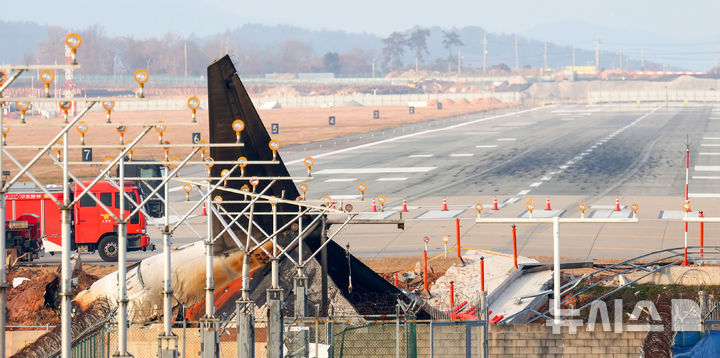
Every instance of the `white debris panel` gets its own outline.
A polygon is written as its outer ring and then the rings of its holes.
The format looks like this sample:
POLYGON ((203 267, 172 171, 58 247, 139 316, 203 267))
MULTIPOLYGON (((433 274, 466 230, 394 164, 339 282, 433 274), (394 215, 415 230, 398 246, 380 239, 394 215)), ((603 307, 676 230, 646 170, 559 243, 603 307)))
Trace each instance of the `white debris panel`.
MULTIPOLYGON (((481 282, 480 257, 484 257, 485 289, 494 297, 490 302, 489 308, 492 312, 492 316, 499 315, 506 317, 523 310, 533 299, 520 300, 521 296, 536 293, 542 291, 543 285, 552 279, 552 270, 545 270, 521 275, 502 287, 502 292, 495 292, 511 275, 515 271, 512 255, 494 252, 481 252, 468 250, 462 254, 465 266, 453 266, 446 271, 445 275, 436 280, 430 288, 431 296, 428 303, 437 308, 444 311, 449 311, 450 280, 454 282, 455 297, 454 302, 456 306, 464 301, 468 301, 467 308, 478 303, 481 292, 481 282)), ((518 264, 531 263, 538 263, 534 259, 523 257, 518 257, 518 264)))

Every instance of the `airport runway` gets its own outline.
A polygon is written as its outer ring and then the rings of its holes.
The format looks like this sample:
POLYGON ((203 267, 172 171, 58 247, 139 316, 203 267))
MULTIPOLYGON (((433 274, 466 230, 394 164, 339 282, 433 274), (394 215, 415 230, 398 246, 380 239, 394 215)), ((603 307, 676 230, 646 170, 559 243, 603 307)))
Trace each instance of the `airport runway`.
MULTIPOLYGON (((682 223, 676 221, 684 195, 685 165, 684 160, 686 137, 690 143, 691 155, 690 192, 694 207, 703 206, 707 216, 717 209, 712 199, 720 195, 720 107, 683 105, 631 105, 560 105, 465 116, 417 124, 344 138, 281 148, 280 153, 294 177, 307 174, 301 160, 309 154, 316 159, 308 197, 317 200, 327 194, 354 202, 356 210, 369 211, 371 198, 383 193, 389 200, 387 218, 398 218, 400 214, 391 212, 406 198, 410 207, 405 231, 382 225, 357 225, 345 230, 338 241, 344 245, 349 243, 354 253, 362 257, 410 256, 420 254, 422 236, 432 237, 432 253, 442 252, 442 236, 448 235, 454 240, 454 219, 461 217, 463 244, 478 249, 510 251, 509 228, 480 226, 472 222, 477 213, 469 207, 480 200, 488 206, 496 195, 504 208, 496 213, 486 209, 482 214, 513 218, 522 215, 528 198, 534 198, 537 207, 542 210, 546 194, 553 198, 553 210, 564 216, 578 216, 577 202, 595 204, 600 216, 620 196, 625 206, 636 200, 641 204, 641 223, 627 228, 614 225, 574 228, 562 233, 573 243, 564 245, 563 256, 577 258, 627 258, 655 249, 682 246, 682 223), (360 181, 367 184, 366 201, 359 203, 357 185, 360 181), (441 197, 448 197, 451 213, 438 213, 441 197), (642 235, 642 241, 627 240, 642 235)), ((527 225, 520 230, 520 255, 547 256, 552 254, 550 228, 545 225, 527 225)), ((176 246, 200 238, 188 228, 181 228, 173 238, 176 246)), ((176 190, 172 196, 179 212, 185 207, 182 191, 176 190)), ((713 244, 714 230, 706 224, 706 244, 713 244)), ((152 241, 160 248, 160 231, 151 228, 152 241)), ((194 221, 197 233, 204 233, 203 217, 194 221)), ((150 252, 129 254, 135 259, 147 256, 150 252)))

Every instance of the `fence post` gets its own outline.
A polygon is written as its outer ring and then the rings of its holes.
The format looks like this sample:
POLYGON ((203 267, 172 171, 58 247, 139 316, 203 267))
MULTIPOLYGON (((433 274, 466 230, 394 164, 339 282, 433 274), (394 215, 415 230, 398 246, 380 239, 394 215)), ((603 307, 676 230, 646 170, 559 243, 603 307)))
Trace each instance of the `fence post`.
POLYGON ((400 358, 400 309, 399 304, 396 304, 396 343, 395 341, 396 349, 396 358, 400 358))
POLYGON ((513 248, 513 252, 514 266, 517 270, 518 266, 517 259, 518 258, 517 251, 516 232, 516 226, 514 223, 512 226, 512 232, 513 248))
POLYGON ((461 251, 460 232, 460 219, 458 218, 456 218, 456 238, 457 252, 457 256, 462 262, 461 251))

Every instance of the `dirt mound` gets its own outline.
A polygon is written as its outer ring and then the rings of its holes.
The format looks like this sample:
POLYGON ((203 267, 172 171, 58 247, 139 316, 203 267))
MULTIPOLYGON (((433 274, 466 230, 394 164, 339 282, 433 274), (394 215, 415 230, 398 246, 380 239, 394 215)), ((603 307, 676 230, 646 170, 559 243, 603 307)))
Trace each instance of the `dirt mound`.
POLYGON ((503 102, 496 98, 492 97, 487 97, 485 98, 478 98, 474 99, 471 103, 474 104, 493 105, 498 104, 502 104, 503 102))
POLYGON ((466 105, 471 103, 466 99, 464 98, 461 98, 454 103, 457 105, 466 105))
MULTIPOLYGON (((10 286, 7 293, 7 321, 9 325, 30 325, 35 326, 59 324, 59 294, 60 272, 48 270, 42 271, 32 268, 20 268, 8 271, 8 282, 12 283, 13 279, 22 277, 30 279, 15 287, 10 286), (46 295, 49 287, 50 292, 46 295)), ((77 284, 72 291, 76 293, 85 289, 99 278, 80 270, 75 271, 72 275, 73 279, 77 279, 77 284)))

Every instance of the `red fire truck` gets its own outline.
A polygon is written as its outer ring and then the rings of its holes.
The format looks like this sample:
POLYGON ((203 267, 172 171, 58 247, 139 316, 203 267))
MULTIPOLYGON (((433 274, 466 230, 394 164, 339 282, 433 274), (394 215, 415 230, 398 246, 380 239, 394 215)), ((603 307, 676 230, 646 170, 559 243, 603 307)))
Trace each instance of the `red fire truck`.
MULTIPOLYGON (((72 214, 72 249, 81 252, 92 252, 97 251, 102 259, 106 261, 116 261, 118 252, 117 224, 113 218, 88 195, 84 195, 74 207, 72 214)), ((22 220, 23 215, 32 214, 38 218, 38 234, 42 240, 42 245, 47 253, 53 254, 61 251, 61 212, 56 203, 44 192, 33 191, 20 193, 12 192, 6 194, 6 220, 22 220)), ((149 238, 146 234, 146 219, 142 213, 138 212, 129 219, 127 226, 127 245, 128 251, 154 249, 154 245, 150 245, 149 238)), ((112 210, 115 215, 119 217, 119 191, 109 183, 101 181, 94 185, 90 191, 106 206, 112 210)), ((135 185, 126 183, 125 190, 136 202, 140 201, 139 191, 135 185)), ((136 207, 130 202, 125 199, 126 217, 136 207)), ((82 193, 82 188, 79 184, 75 184, 71 191, 71 201, 75 193, 82 193)), ((50 192, 58 201, 63 202, 63 192, 50 192)), ((8 242, 8 249, 12 248, 10 242, 8 242)), ((82 183, 87 187, 90 183, 82 183)))

